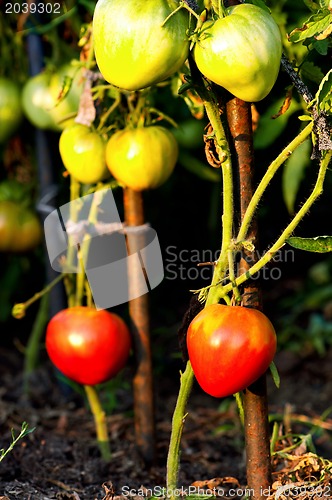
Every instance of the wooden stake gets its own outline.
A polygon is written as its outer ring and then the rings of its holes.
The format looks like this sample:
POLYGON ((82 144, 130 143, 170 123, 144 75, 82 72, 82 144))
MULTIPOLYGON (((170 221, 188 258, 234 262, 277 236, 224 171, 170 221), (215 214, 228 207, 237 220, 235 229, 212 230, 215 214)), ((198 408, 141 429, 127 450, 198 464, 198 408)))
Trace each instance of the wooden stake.
MULTIPOLYGON (((136 370, 133 382, 136 444, 141 455, 146 464, 150 464, 154 461, 155 455, 155 433, 154 410, 153 381, 150 338, 149 313, 149 307, 148 294, 145 294, 129 301, 129 309, 136 361, 136 370)), ((142 193, 126 188, 124 191, 124 206, 125 222, 127 226, 139 226, 145 224, 142 193)), ((131 290, 137 290, 140 282, 141 270, 135 270, 135 264, 132 264, 129 270, 129 285, 131 290)), ((131 244, 129 252, 134 253, 134 249, 131 244)), ((140 241, 141 249, 145 244, 140 241)))
MULTIPOLYGON (((270 441, 268 419, 268 409, 266 385, 266 376, 264 375, 244 392, 245 432, 248 488, 254 491, 253 499, 257 500, 266 497, 271 483, 270 441)), ((254 159, 252 137, 251 106, 238 98, 234 98, 227 103, 227 117, 236 155, 238 171, 238 185, 240 216, 242 220, 253 193, 253 181, 254 159)), ((247 282, 244 289, 242 305, 262 310, 262 299, 257 279, 253 282, 247 282)), ((239 273, 244 273, 256 260, 255 252, 244 250, 240 265, 239 273)), ((255 221, 248 235, 253 241, 256 247, 258 234, 255 221)))

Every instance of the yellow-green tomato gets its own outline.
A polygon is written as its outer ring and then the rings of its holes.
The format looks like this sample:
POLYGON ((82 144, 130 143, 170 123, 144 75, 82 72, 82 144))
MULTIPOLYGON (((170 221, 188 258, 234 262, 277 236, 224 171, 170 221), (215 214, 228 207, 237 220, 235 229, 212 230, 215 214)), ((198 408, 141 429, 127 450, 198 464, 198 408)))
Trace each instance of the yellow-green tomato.
POLYGON ((69 174, 78 181, 84 184, 93 184, 104 180, 109 174, 105 159, 105 151, 106 143, 102 137, 96 132, 84 125, 79 124, 75 124, 66 128, 61 134, 59 142, 59 147, 60 153, 63 163, 69 174))
POLYGON ((106 151, 106 160, 108 168, 114 177, 125 186, 137 191, 156 188, 162 185, 170 176, 175 166, 178 155, 178 146, 176 140, 171 132, 166 128, 159 126, 151 126, 132 129, 126 129, 119 131, 112 135, 107 144, 106 151))
POLYGON ((22 96, 22 103, 25 114, 31 123, 38 128, 59 131, 74 123, 75 115, 78 111, 80 95, 83 88, 83 84, 74 67, 67 64, 60 67, 56 73, 45 71, 30 78, 26 83, 23 89, 22 96), (59 97, 66 77, 73 80, 69 91, 63 100, 59 101, 59 97))
POLYGON ((93 17, 93 33, 95 54, 98 66, 105 80, 118 87, 131 91, 145 88, 166 79, 180 69, 188 56, 189 44, 187 33, 189 26, 189 17, 188 12, 182 9, 174 14, 166 21, 168 17, 178 6, 178 1, 171 0, 98 0, 93 17))
POLYGON ((36 127, 42 129, 56 129, 56 125, 50 114, 50 109, 55 105, 49 90, 50 80, 51 78, 49 72, 43 72, 32 77, 24 84, 22 95, 22 103, 24 112, 29 121, 36 127))
POLYGON ((6 142, 19 126, 22 118, 22 113, 20 89, 15 82, 6 78, 0 78, 0 143, 6 142))
POLYGON ((227 9, 228 15, 214 22, 210 20, 204 23, 201 29, 199 38, 194 48, 194 55, 197 66, 203 75, 215 83, 223 87, 235 96, 245 101, 254 102, 262 100, 271 90, 277 78, 279 72, 282 50, 281 36, 278 26, 272 17, 266 10, 251 4, 240 4, 227 9))

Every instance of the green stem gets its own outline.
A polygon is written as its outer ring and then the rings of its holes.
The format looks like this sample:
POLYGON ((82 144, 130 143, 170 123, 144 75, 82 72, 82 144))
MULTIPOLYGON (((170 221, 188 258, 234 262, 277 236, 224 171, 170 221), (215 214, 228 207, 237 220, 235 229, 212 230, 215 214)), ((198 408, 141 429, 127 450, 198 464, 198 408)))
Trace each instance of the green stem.
MULTIPOLYGON (((71 273, 73 268, 73 264, 76 252, 77 252, 77 246, 73 240, 73 236, 69 236, 68 246, 66 259, 64 272, 71 273)), ((68 305, 70 307, 76 305, 76 301, 75 290, 73 283, 74 279, 72 275, 68 275, 65 281, 66 290, 68 305)), ((72 202, 80 197, 80 190, 81 186, 79 182, 77 181, 71 175, 70 180, 70 201, 72 202)), ((70 220, 77 223, 80 210, 78 203, 70 203, 70 220)))
POLYGON ((38 361, 39 351, 40 351, 41 339, 44 333, 46 324, 47 324, 49 317, 48 313, 49 305, 49 294, 44 294, 41 300, 36 318, 33 325, 27 344, 25 352, 24 362, 23 385, 23 391, 27 394, 29 390, 29 375, 36 369, 38 361))
POLYGON ((181 373, 180 382, 180 388, 172 421, 172 430, 167 459, 167 475, 166 477, 167 491, 170 492, 169 498, 172 500, 176 500, 175 492, 177 487, 180 457, 180 453, 181 439, 186 416, 186 408, 194 380, 194 375, 190 361, 188 361, 184 373, 181 373))
POLYGON ((17 319, 22 319, 25 315, 27 310, 32 304, 46 295, 51 291, 53 287, 59 283, 65 276, 65 274, 61 274, 39 292, 36 293, 29 299, 24 303, 14 304, 12 311, 12 315, 17 319))
MULTIPOLYGON (((89 250, 91 243, 91 237, 89 234, 85 234, 78 253, 78 258, 80 271, 77 275, 76 286, 76 305, 81 305, 83 299, 86 281, 85 274, 85 265, 87 261, 89 250)), ((102 200, 104 193, 98 190, 94 194, 88 218, 88 222, 92 225, 97 222, 98 212, 99 206, 102 200)))
MULTIPOLYGON (((230 246, 232 238, 233 218, 233 191, 232 168, 230 157, 230 153, 223 125, 221 120, 219 107, 216 99, 212 92, 205 87, 200 87, 200 94, 208 117, 214 132, 215 144, 222 167, 223 185, 223 213, 222 220, 223 232, 221 250, 221 256, 215 269, 212 284, 216 285, 224 274, 228 264, 228 250, 230 246)), ((193 383, 194 377, 193 371, 190 362, 188 361, 185 372, 181 375, 180 388, 172 422, 172 427, 167 464, 167 491, 171 491, 170 498, 175 500, 175 491, 177 486, 180 458, 180 447, 182 434, 185 421, 185 413, 187 404, 193 383)), ((216 291, 216 287, 212 286, 209 290, 206 305, 218 302, 218 297, 216 291)))
MULTIPOLYGON (((316 182, 311 194, 277 240, 272 246, 249 270, 238 277, 235 281, 237 286, 242 284, 256 273, 269 262, 271 261, 275 254, 285 243, 287 238, 291 235, 303 218, 308 212, 313 204, 323 191, 323 185, 328 165, 332 156, 332 151, 327 151, 321 161, 319 170, 316 182)), ((231 291, 232 287, 231 282, 225 286, 221 288, 221 297, 231 291)))
POLYGON ((270 165, 264 175, 251 199, 241 224, 237 238, 237 242, 243 241, 246 237, 248 232, 256 210, 261 199, 268 185, 279 168, 289 157, 299 145, 303 143, 311 133, 313 128, 313 122, 310 122, 298 135, 279 155, 270 165))
POLYGON ((233 217, 234 211, 232 166, 230 153, 228 143, 226 139, 224 128, 220 118, 219 108, 213 102, 203 102, 209 119, 214 131, 216 144, 220 149, 219 156, 222 162, 223 198, 222 233, 222 240, 220 256, 216 265, 206 301, 206 305, 210 305, 219 301, 218 291, 216 286, 223 278, 228 265, 228 251, 231 244, 233 233, 233 217), (222 158, 222 151, 224 155, 222 158))
POLYGON ((232 249, 231 249, 229 250, 228 251, 228 257, 229 277, 230 282, 232 285, 233 290, 233 294, 235 301, 235 302, 238 306, 241 302, 241 295, 239 290, 236 284, 236 279, 234 267, 234 254, 232 249))
POLYGON ((85 385, 84 387, 89 404, 94 418, 96 430, 97 440, 101 454, 102 458, 107 462, 111 460, 111 455, 107 425, 106 415, 101 405, 99 397, 97 391, 94 386, 85 385))

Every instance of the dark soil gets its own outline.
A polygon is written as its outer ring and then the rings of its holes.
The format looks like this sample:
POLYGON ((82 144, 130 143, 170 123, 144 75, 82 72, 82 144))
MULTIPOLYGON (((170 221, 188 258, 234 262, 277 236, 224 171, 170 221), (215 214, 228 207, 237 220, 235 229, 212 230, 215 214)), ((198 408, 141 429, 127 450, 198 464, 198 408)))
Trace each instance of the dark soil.
MULTIPOLYGON (((145 466, 136 449, 130 389, 118 389, 116 409, 108 418, 112 451, 112 460, 108 465, 102 461, 95 440, 93 420, 80 395, 75 392, 67 393, 58 382, 48 361, 34 374, 30 383, 30 398, 23 394, 22 373, 23 357, 11 349, 3 348, 0 353, 0 448, 7 448, 11 440, 11 428, 18 434, 24 421, 36 429, 19 442, 0 464, 0 499, 45 500, 51 499, 104 500, 120 495, 130 488, 136 491, 142 487, 154 489, 165 485, 166 461, 171 425, 171 419, 178 388, 177 379, 165 382, 165 374, 159 377, 163 384, 156 378, 157 431, 156 435, 157 457, 155 464, 150 467, 145 466)), ((194 482, 217 478, 220 484, 246 485, 245 472, 245 458, 243 452, 243 434, 233 399, 220 401, 207 396, 195 385, 189 405, 182 445, 181 467, 179 484, 185 489, 194 482)), ((332 457, 332 421, 327 414, 323 423, 319 420, 321 414, 329 408, 332 400, 332 352, 322 359, 312 355, 301 361, 299 356, 281 353, 276 358, 282 381, 281 387, 278 391, 269 378, 268 383, 270 395, 270 413, 278 419, 291 422, 293 432, 305 434, 312 432, 317 453, 327 458, 332 457)))

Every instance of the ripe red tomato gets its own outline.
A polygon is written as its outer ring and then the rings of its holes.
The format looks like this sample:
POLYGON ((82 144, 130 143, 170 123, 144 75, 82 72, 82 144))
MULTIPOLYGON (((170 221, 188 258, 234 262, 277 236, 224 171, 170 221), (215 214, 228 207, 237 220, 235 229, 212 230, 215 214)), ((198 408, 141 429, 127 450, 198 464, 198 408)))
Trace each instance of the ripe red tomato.
POLYGON ((219 304, 215 304, 206 307, 194 318, 189 326, 187 334, 187 344, 189 357, 196 378, 202 389, 210 395, 216 397, 226 397, 243 390, 265 373, 273 359, 276 351, 276 334, 273 326, 267 317, 260 311, 239 306, 227 306, 219 304))
POLYGON ((79 124, 75 124, 66 128, 62 133, 60 137, 59 146, 60 154, 65 167, 69 173, 78 181, 84 184, 93 184, 103 180, 109 175, 109 171, 106 165, 105 154, 106 143, 102 137, 96 132, 91 130, 87 126, 79 124))
POLYGON ((166 19, 178 6, 178 2, 174 0, 98 0, 95 9, 93 19, 93 27, 94 47, 97 64, 105 80, 118 87, 128 90, 137 90, 147 87, 164 80, 179 70, 187 58, 189 50, 189 40, 187 36, 187 31, 189 27, 189 14, 182 9, 173 15, 164 23, 166 19))
POLYGON ((194 57, 199 70, 210 80, 225 88, 235 96, 245 101, 251 102, 260 101, 270 92, 277 78, 281 61, 282 45, 280 32, 278 26, 272 17, 266 10, 251 4, 240 4, 227 9, 228 15, 215 21, 209 20, 203 24, 198 40, 194 48, 194 57))
POLYGON ((91 307, 77 306, 62 310, 51 319, 47 327, 46 336, 46 350, 52 362, 64 375, 80 384, 93 385, 105 382, 115 376, 126 364, 131 348, 131 339, 129 330, 124 321, 117 315, 104 310, 97 310, 91 307))
POLYGON ((156 188, 162 185, 170 176, 175 166, 178 156, 178 147, 177 142, 172 133, 166 128, 159 126, 150 126, 131 129, 126 129, 118 131, 112 135, 107 144, 106 149, 106 162, 110 171, 115 178, 126 186, 137 191, 156 188))

